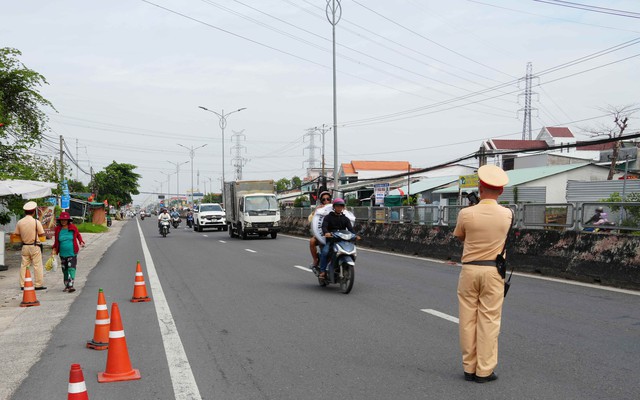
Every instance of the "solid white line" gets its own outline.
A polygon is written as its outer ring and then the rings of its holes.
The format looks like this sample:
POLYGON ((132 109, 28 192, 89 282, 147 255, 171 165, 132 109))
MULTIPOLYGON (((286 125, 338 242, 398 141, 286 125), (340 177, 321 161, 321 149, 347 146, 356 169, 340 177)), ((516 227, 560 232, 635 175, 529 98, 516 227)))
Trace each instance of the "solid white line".
POLYGON ((203 237, 208 237, 208 235, 204 234, 203 233, 203 237))
MULTIPOLYGON (((518 272, 514 272, 513 275, 517 276, 565 284, 584 287, 625 294, 640 296, 640 291, 636 291, 627 289, 623 289, 575 281, 566 280, 558 278, 548 277, 526 273, 518 272)), ((409 255, 400 254, 396 253, 359 247, 358 250, 405 258, 427 261, 442 264, 447 264, 453 266, 461 267, 461 264, 457 263, 453 264, 449 261, 409 255)), ((295 236, 284 234, 279 235, 300 240, 308 241, 308 238, 302 238, 295 236)))
POLYGON ((244 250, 252 253, 256 253, 256 251, 250 249, 246 249, 244 250))
POLYGON ((221 243, 226 243, 226 241, 220 240, 218 241, 221 243))
POLYGON ((294 267, 308 272, 312 272, 313 271, 309 268, 302 266, 298 265, 294 265, 294 267))
POLYGON ((202 399, 189 362, 180 337, 165 296, 152 258, 139 223, 136 220, 140 236, 144 256, 147 269, 147 274, 151 290, 164 347, 176 400, 183 400, 202 399))
POLYGON ((454 323, 459 324, 459 320, 458 318, 438 311, 431 309, 422 309, 420 310, 424 312, 444 319, 454 323))

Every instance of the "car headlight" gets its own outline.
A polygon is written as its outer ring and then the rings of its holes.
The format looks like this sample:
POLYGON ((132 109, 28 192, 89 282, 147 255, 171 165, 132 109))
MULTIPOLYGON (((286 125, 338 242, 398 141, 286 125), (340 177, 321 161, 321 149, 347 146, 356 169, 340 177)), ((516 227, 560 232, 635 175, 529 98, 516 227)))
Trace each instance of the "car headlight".
POLYGON ((279 221, 275 221, 273 224, 274 227, 278 227, 279 225, 279 221))

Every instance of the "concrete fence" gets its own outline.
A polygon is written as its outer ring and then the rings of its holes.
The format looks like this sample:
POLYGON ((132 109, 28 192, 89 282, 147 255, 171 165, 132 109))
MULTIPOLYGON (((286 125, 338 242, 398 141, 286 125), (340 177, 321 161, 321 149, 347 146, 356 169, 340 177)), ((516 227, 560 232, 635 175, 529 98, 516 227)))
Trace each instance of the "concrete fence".
MULTIPOLYGON (((530 229, 514 229, 510 234, 507 249, 509 264, 514 266, 517 272, 535 273, 547 276, 636 290, 640 290, 640 236, 618 234, 530 229)), ((452 235, 454 226, 433 226, 406 224, 363 222, 357 221, 356 228, 363 238, 360 243, 367 247, 406 254, 460 262, 462 251, 462 244, 452 235)), ((285 217, 281 220, 283 232, 303 236, 310 236, 307 218, 285 217)))

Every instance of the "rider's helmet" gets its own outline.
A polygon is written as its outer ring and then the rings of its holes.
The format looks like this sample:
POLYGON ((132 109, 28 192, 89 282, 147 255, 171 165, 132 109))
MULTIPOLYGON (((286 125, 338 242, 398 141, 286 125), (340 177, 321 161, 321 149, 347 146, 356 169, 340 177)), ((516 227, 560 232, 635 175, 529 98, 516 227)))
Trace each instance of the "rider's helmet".
POLYGON ((335 198, 332 203, 334 206, 339 205, 345 206, 345 201, 341 198, 335 198))
POLYGON ((325 198, 325 199, 328 198, 330 203, 332 197, 330 192, 326 191, 324 191, 319 194, 318 198, 321 203, 323 203, 322 199, 325 198))
POLYGON ((602 213, 604 210, 605 209, 601 206, 597 206, 599 207, 596 207, 595 212, 602 213))
POLYGON ((162 208, 161 212, 163 213, 167 212, 167 209, 166 208, 162 208))

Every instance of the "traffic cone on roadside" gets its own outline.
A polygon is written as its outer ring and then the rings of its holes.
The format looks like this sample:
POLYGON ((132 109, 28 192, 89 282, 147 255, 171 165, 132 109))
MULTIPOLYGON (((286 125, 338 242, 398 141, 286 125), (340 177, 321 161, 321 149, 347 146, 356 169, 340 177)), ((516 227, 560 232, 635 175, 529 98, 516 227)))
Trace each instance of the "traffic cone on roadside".
POLYGON ((105 371, 99 373, 97 378, 99 383, 142 379, 139 370, 132 368, 129 356, 123 327, 119 310, 117 303, 112 303, 111 318, 108 349, 107 362, 105 371))
POLYGON ((131 298, 131 302, 147 302, 151 301, 147 294, 146 285, 142 271, 141 265, 139 260, 137 263, 135 278, 133 297, 131 298))
POLYGON ((26 268, 25 281, 23 292, 23 299, 21 303, 20 302, 20 307, 25 307, 40 306, 40 302, 36 298, 35 290, 29 268, 26 268))
POLYGON ((68 400, 89 400, 85 382, 80 364, 72 364, 70 371, 68 389, 68 400))
POLYGON ((86 347, 96 350, 103 350, 108 349, 110 322, 109 315, 103 289, 100 288, 98 294, 98 299, 96 311, 94 334, 93 339, 87 342, 86 347))

